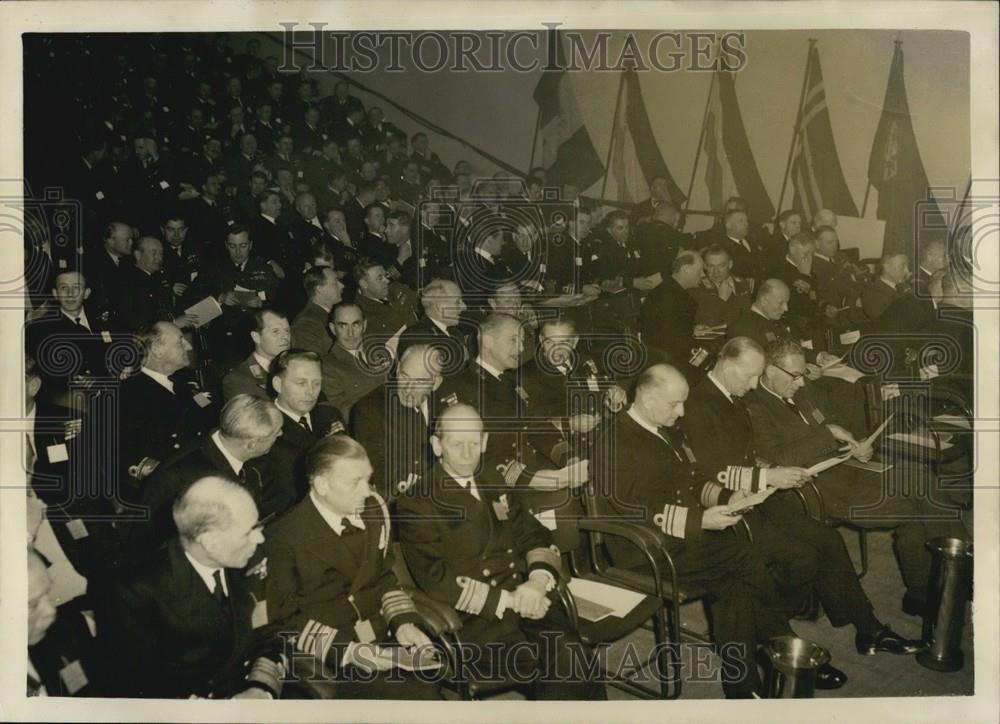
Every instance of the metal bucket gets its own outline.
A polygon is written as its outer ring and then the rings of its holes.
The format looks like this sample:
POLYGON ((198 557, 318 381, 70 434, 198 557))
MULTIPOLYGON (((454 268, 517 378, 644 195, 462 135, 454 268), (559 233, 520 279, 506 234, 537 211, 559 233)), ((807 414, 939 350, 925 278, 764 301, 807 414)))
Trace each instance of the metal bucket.
POLYGON ((812 698, 814 694, 818 669, 830 660, 830 653, 819 645, 804 639, 792 636, 783 636, 770 639, 764 648, 771 665, 767 673, 766 686, 766 698, 812 698))
POLYGON ((934 538, 925 544, 933 555, 932 568, 923 628, 923 638, 928 644, 926 650, 919 652, 916 658, 921 665, 932 670, 947 672, 960 670, 964 664, 964 656, 961 647, 962 632, 965 619, 965 606, 970 597, 973 563, 973 547, 971 542, 953 538, 934 538))

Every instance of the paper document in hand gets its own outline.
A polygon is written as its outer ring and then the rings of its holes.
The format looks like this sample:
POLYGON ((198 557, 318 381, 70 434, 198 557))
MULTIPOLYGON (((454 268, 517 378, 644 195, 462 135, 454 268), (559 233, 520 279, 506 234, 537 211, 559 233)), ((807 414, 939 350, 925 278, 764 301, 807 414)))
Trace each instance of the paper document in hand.
POLYGON ((424 645, 412 649, 400 646, 377 646, 376 659, 397 668, 408 671, 425 671, 439 669, 442 665, 435 649, 431 646, 424 645))
POLYGON ((733 503, 728 506, 731 511, 735 512, 747 510, 764 502, 770 495, 774 493, 777 488, 770 487, 747 496, 733 503))
POLYGON ((867 446, 876 440, 882 433, 886 427, 893 418, 895 413, 893 413, 887 417, 879 427, 866 438, 862 441, 862 445, 867 446))
POLYGON ((807 474, 811 476, 816 475, 841 463, 849 459, 850 455, 832 458, 817 463, 806 470, 807 474))
MULTIPOLYGON (((568 586, 576 601, 582 616, 584 611, 580 607, 581 601, 586 601, 595 615, 599 613, 598 607, 610 609, 611 613, 600 616, 612 615, 620 618, 629 614, 644 598, 644 594, 618 587, 586 579, 573 577, 569 582, 568 586)), ((601 620, 597 618, 588 620, 601 620)))
POLYGON ((185 310, 185 315, 197 319, 196 327, 200 327, 205 325, 222 315, 223 311, 217 300, 211 296, 207 296, 206 298, 185 310))
POLYGON ((822 375, 828 377, 834 377, 839 378, 851 383, 855 383, 859 379, 864 378, 864 373, 847 365, 842 365, 829 368, 823 368, 822 375))
POLYGON ((841 366, 843 364, 843 360, 847 353, 838 357, 833 360, 828 362, 820 367, 821 370, 826 370, 841 366))

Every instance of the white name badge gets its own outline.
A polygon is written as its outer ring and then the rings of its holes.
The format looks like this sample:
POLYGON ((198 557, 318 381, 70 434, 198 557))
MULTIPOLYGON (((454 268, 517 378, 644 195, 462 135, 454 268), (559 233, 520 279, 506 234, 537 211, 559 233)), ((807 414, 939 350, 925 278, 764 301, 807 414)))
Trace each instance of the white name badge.
POLYGON ((193 396, 193 400, 202 408, 206 407, 211 404, 211 400, 209 396, 206 392, 199 392, 193 396))
POLYGON ((103 342, 109 344, 113 341, 109 330, 102 330, 101 335, 103 342))
POLYGON ((78 540, 89 537, 89 532, 83 520, 79 519, 74 519, 66 522, 66 527, 74 540, 78 540))
POLYGON ((97 199, 98 200, 102 200, 106 197, 105 196, 102 191, 97 191, 95 195, 97 199))
POLYGON ((56 463, 63 462, 68 460, 68 452, 65 444, 63 442, 58 444, 51 445, 46 448, 48 458, 50 463, 56 463))
POLYGON ((159 183, 160 188, 165 190, 169 188, 170 184, 166 181, 162 179, 159 183))

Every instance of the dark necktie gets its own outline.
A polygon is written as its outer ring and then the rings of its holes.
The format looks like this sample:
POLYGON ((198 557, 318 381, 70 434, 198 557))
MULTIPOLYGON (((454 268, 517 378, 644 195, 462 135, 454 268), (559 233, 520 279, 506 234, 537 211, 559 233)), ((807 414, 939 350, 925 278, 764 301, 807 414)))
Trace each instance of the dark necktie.
POLYGON ((356 526, 351 522, 349 518, 345 517, 341 520, 342 527, 341 536, 345 536, 354 534, 359 533, 361 529, 356 526))
POLYGON ((225 603, 226 595, 223 586, 221 569, 220 569, 213 572, 213 578, 215 585, 213 592, 213 594, 217 602, 221 605, 225 603))
POLYGON ((309 423, 307 416, 301 416, 298 422, 308 432, 312 433, 312 429, 309 423))

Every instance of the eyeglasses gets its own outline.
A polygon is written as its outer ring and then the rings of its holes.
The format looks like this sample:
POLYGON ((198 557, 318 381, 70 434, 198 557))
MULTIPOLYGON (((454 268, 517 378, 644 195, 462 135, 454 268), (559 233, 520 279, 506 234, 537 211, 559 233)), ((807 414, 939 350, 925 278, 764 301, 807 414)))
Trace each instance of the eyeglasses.
POLYGON ((806 376, 805 372, 801 373, 793 373, 776 364, 771 364, 773 366, 792 378, 792 381, 796 381, 805 377, 806 376))
POLYGON ((259 520, 255 525, 251 527, 250 532, 261 530, 276 517, 277 513, 276 512, 272 512, 259 520))

